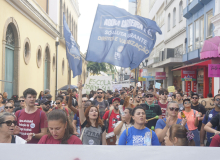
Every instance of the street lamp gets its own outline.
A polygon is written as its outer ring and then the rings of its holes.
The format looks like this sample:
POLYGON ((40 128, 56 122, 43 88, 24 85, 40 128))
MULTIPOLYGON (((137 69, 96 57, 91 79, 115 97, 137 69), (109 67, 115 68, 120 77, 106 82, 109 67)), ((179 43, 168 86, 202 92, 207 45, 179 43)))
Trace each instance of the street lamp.
POLYGON ((58 95, 58 51, 59 41, 59 37, 57 37, 56 40, 55 44, 56 48, 56 85, 55 88, 56 90, 55 93, 56 91, 55 95, 58 95))

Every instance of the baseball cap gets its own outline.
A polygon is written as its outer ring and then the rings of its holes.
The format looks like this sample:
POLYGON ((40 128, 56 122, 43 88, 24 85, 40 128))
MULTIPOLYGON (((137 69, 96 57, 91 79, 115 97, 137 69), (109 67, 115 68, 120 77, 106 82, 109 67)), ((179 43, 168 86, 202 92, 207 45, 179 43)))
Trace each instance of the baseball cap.
POLYGON ((49 100, 45 98, 43 98, 40 102, 40 104, 46 104, 44 103, 49 102, 49 100))
POLYGON ((49 94, 45 96, 47 100, 48 99, 52 98, 52 96, 53 95, 49 94))
POLYGON ((146 92, 145 96, 146 95, 154 95, 154 93, 152 92, 146 92))
POLYGON ((112 102, 112 103, 117 100, 120 102, 120 98, 117 97, 113 99, 112 102))

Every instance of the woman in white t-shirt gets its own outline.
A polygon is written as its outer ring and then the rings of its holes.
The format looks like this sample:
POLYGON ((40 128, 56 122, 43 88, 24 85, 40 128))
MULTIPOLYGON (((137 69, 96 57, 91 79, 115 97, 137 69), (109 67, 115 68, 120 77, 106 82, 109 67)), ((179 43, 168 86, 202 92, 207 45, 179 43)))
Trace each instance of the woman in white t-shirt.
POLYGON ((116 141, 116 145, 118 145, 119 139, 123 131, 126 130, 132 126, 133 126, 133 121, 131 113, 132 113, 132 109, 130 108, 125 108, 124 113, 124 115, 122 115, 121 121, 118 121, 115 126, 114 133, 115 134, 117 139, 116 141))
POLYGON ((15 116, 13 114, 6 112, 3 113, 0 113, 0 143, 10 143, 21 144, 25 144, 26 142, 25 140, 18 136, 12 134, 14 134, 15 127, 17 123, 15 116))

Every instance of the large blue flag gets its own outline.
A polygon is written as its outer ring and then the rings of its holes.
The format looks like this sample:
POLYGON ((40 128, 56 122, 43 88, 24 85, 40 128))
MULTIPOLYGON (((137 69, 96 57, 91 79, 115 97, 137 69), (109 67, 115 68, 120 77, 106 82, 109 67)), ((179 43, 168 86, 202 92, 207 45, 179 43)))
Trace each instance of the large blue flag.
POLYGON ((156 32, 162 34, 161 29, 157 26, 156 22, 146 18, 128 13, 126 10, 118 8, 114 6, 99 5, 97 9, 96 16, 94 21, 93 28, 91 34, 87 53, 86 58, 87 61, 100 62, 98 63, 104 62, 119 66, 126 68, 129 67, 132 69, 138 67, 141 62, 149 56, 155 44, 156 40, 156 32))
POLYGON ((77 44, 72 35, 70 29, 69 31, 68 23, 67 25, 65 14, 63 14, 63 21, 64 31, 64 35, 66 46, 66 53, 70 68, 73 72, 73 78, 78 75, 81 75, 82 71, 82 59, 80 53, 80 51, 77 44))

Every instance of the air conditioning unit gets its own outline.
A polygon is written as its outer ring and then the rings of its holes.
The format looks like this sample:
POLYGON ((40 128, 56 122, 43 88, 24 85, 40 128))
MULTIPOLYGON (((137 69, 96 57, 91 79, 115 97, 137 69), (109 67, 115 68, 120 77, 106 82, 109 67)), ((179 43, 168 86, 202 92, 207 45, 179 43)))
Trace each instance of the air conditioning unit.
POLYGON ((174 57, 174 49, 172 48, 165 48, 164 53, 164 57, 165 59, 164 60, 169 58, 174 57))
POLYGON ((163 61, 164 59, 163 55, 164 57, 164 51, 160 51, 159 54, 159 61, 163 61))

